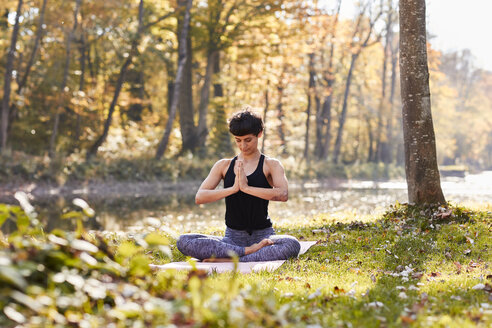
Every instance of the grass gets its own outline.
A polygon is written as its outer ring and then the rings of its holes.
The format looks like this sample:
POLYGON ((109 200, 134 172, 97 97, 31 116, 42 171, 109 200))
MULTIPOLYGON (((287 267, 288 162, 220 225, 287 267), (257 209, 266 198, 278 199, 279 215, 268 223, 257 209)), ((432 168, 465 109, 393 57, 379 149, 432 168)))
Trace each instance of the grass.
MULTIPOLYGON (((175 241, 161 233, 137 235, 129 239, 107 236, 103 238, 79 230, 77 238, 89 240, 106 251, 91 254, 98 262, 97 268, 81 263, 74 264, 80 255, 67 247, 53 249, 57 256, 34 257, 33 247, 46 250, 38 235, 34 246, 26 246, 28 238, 5 236, 3 256, 9 255, 12 268, 23 269, 44 263, 47 283, 33 282, 23 273, 29 287, 23 289, 3 279, 0 301, 0 326, 15 326, 13 312, 4 308, 13 309, 24 316, 27 327, 34 313, 14 291, 18 291, 32 298, 46 296, 55 300, 51 308, 52 318, 42 322, 45 327, 60 326, 53 311, 66 318, 66 322, 76 325, 87 317, 100 326, 165 326, 169 324, 187 327, 402 327, 490 327, 492 323, 491 229, 492 225, 491 207, 472 210, 455 206, 440 207, 436 206, 420 207, 396 204, 381 217, 365 217, 363 221, 353 221, 351 217, 324 215, 299 218, 297 222, 276 227, 277 233, 293 235, 302 240, 319 241, 306 254, 288 261, 276 271, 247 274, 232 273, 207 275, 201 272, 149 271, 147 263, 162 263, 185 258, 175 249, 175 241), (88 280, 108 281, 109 274, 118 288, 108 290, 103 299, 91 296, 91 290, 81 292, 86 298, 81 306, 63 307, 57 303, 60 294, 69 299, 81 296, 66 283, 56 283, 55 274, 75 265, 78 271, 74 274, 88 280), (116 275, 104 264, 110 254, 122 269, 116 275), (62 253, 67 256, 65 264, 51 267, 49 259, 57 258, 59 263, 62 253), (172 259, 165 254, 170 248, 172 259)), ((74 238, 58 231, 59 238, 74 238)), ((205 231, 212 234, 220 231, 205 231)))

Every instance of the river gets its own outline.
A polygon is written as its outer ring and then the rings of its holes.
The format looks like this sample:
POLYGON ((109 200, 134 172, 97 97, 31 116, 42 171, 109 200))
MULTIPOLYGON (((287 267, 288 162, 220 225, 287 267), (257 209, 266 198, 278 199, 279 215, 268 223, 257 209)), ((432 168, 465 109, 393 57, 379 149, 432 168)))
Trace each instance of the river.
MULTIPOLYGON (((159 225, 161 229, 181 233, 224 226, 224 200, 212 204, 198 205, 194 204, 194 194, 197 188, 197 183, 167 187, 157 183, 146 183, 137 193, 130 186, 120 185, 108 193, 97 193, 85 188, 68 192, 57 190, 42 194, 33 193, 32 202, 42 217, 50 218, 44 223, 48 231, 54 228, 71 228, 72 222, 60 219, 60 213, 70 207, 73 198, 78 197, 86 200, 96 212, 96 218, 85 223, 88 229, 129 232, 143 230, 148 224, 159 225)), ((322 213, 327 213, 335 217, 349 217, 356 219, 382 213, 392 204, 397 202, 403 203, 407 201, 406 183, 402 180, 377 182, 373 181, 343 181, 291 183, 288 203, 270 202, 269 211, 273 221, 277 223, 293 222, 305 220, 322 213)), ((478 174, 470 174, 462 178, 447 177, 442 179, 442 188, 447 200, 453 203, 471 206, 486 204, 492 204, 492 171, 485 171, 478 174)))

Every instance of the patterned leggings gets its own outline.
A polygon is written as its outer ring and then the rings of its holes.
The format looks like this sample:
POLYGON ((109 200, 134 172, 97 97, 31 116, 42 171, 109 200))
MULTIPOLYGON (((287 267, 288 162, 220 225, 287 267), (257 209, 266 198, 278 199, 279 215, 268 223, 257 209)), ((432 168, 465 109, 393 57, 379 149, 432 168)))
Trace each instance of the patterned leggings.
POLYGON ((274 229, 272 227, 259 230, 254 230, 251 235, 245 231, 226 228, 225 237, 221 237, 201 234, 187 234, 181 235, 177 242, 177 248, 185 255, 193 257, 201 260, 213 257, 220 258, 226 258, 231 257, 231 253, 236 254, 239 258, 239 262, 248 262, 282 260, 297 256, 300 250, 300 244, 296 238, 286 235, 275 235, 274 229), (245 256, 245 248, 266 238, 271 239, 274 243, 273 245, 265 246, 258 251, 245 256))

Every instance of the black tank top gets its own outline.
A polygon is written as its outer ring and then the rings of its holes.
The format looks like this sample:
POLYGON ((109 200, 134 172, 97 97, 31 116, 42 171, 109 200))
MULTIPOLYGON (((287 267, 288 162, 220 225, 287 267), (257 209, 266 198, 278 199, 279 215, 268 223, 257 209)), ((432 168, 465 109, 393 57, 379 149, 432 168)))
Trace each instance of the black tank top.
MULTIPOLYGON (((253 230, 265 229, 272 226, 268 213, 268 207, 269 201, 240 191, 226 197, 226 215, 225 213, 226 226, 233 229, 246 231, 251 234, 253 230)), ((265 156, 262 154, 260 157, 257 168, 251 175, 247 176, 248 184, 250 186, 264 188, 272 188, 269 183, 263 172, 263 165, 265 156)), ((234 168, 237 157, 237 155, 231 162, 224 178, 224 188, 233 187, 235 178, 234 168)))

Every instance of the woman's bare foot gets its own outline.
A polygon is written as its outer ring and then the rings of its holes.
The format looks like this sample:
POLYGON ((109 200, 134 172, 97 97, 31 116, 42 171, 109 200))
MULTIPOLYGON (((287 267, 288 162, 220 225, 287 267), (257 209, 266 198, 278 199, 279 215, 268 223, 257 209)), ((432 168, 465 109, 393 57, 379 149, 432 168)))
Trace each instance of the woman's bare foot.
POLYGON ((245 248, 245 255, 247 255, 256 252, 262 248, 266 246, 273 245, 274 243, 272 240, 268 239, 264 239, 258 243, 252 245, 245 248))

